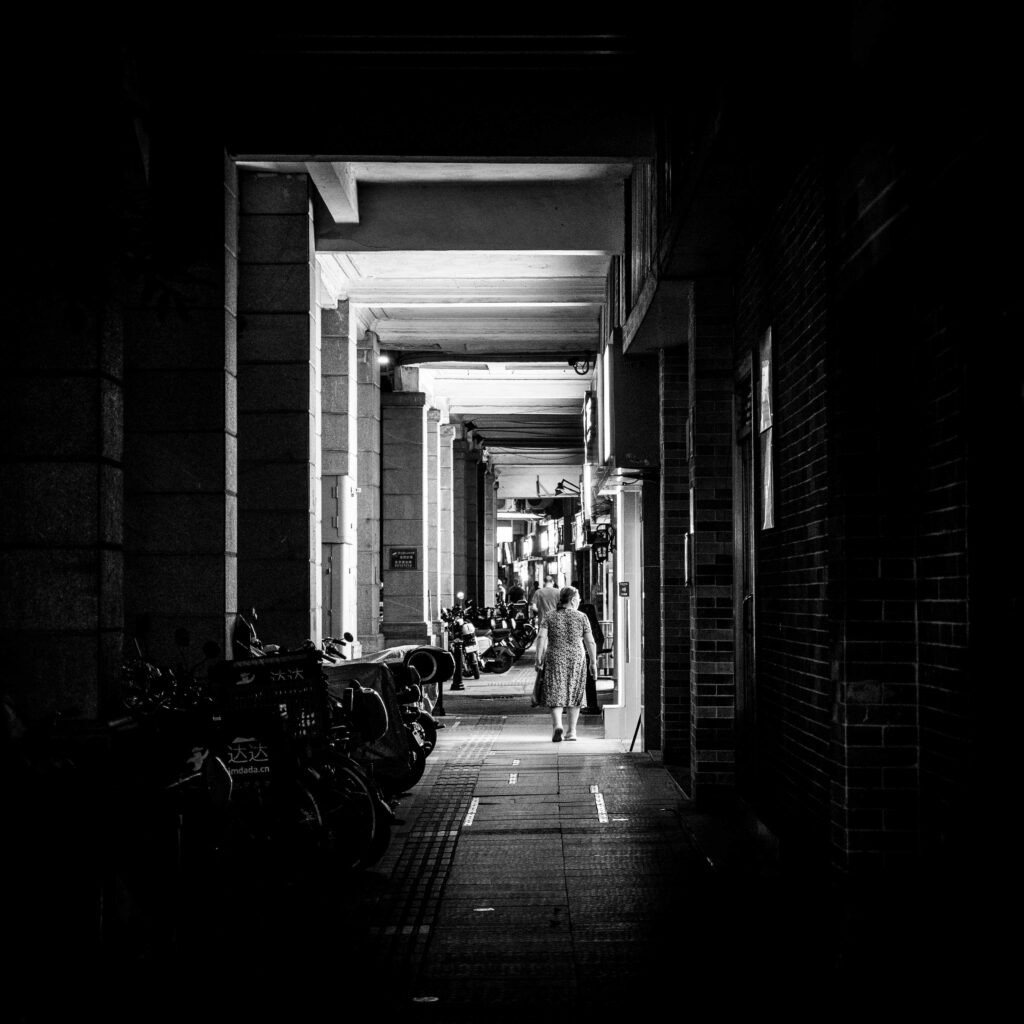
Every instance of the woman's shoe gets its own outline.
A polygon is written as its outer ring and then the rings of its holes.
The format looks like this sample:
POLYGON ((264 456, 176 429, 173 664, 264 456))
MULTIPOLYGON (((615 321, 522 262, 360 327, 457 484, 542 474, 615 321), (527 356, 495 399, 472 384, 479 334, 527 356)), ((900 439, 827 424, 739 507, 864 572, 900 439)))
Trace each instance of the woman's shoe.
POLYGON ((552 738, 552 742, 561 742, 563 737, 563 728, 555 728, 554 733, 552 738))
POLYGON ((577 739, 575 732, 569 732, 565 734, 564 739, 567 741, 576 741, 577 739))

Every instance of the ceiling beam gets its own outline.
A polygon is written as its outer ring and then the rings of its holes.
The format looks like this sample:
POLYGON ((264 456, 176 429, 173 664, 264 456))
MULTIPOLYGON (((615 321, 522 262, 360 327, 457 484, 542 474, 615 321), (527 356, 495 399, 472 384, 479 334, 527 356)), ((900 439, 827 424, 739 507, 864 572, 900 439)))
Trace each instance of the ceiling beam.
POLYGON ((576 252, 612 255, 624 251, 625 201, 622 185, 600 181, 580 182, 508 183, 364 184, 359 187, 360 222, 356 224, 317 224, 317 251, 345 252, 414 250, 438 252, 469 250, 576 252))
POLYGON ((606 298, 606 280, 602 277, 555 277, 551 278, 454 278, 374 279, 344 280, 340 287, 350 303, 375 306, 401 307, 458 306, 465 307, 510 304, 519 307, 532 305, 601 306, 606 298))
POLYGON ((569 356, 595 359, 596 345, 592 348, 577 344, 553 344, 547 347, 529 349, 489 348, 474 352, 453 352, 442 349, 439 342, 437 348, 428 350, 410 348, 388 349, 396 365, 412 365, 442 362, 461 362, 474 364, 495 362, 508 363, 550 363, 556 365, 566 362, 569 356))
POLYGON ((356 180, 351 163, 343 162, 306 162, 305 167, 332 217, 335 224, 359 224, 359 212, 356 180))

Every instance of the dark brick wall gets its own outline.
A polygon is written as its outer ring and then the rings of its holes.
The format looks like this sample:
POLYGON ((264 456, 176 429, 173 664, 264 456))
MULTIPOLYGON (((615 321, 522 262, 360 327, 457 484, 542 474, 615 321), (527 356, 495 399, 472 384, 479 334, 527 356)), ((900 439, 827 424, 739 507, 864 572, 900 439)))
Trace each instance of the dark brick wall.
POLYGON ((837 295, 835 343, 830 354, 832 552, 830 586, 836 692, 832 825, 834 852, 838 865, 859 870, 887 866, 911 854, 916 846, 918 786, 917 679, 915 519, 917 461, 912 346, 906 343, 908 324, 900 317, 886 288, 860 286, 855 302, 837 295))
POLYGON ((691 786, 696 800, 713 799, 731 790, 735 781, 735 693, 733 617, 732 424, 734 308, 732 282, 710 278, 695 285, 694 340, 689 352, 689 401, 693 411, 693 446, 689 466, 693 500, 693 587, 690 597, 690 678, 691 786))
POLYGON ((690 762, 690 592, 685 582, 684 550, 689 523, 689 472, 686 447, 686 425, 689 406, 689 355, 686 347, 659 351, 659 404, 661 484, 660 493, 660 521, 661 689, 662 704, 661 745, 664 762, 689 768, 690 762))
POLYGON ((959 813, 969 774, 967 760, 976 702, 964 679, 968 656, 968 627, 966 366, 963 350, 944 324, 935 322, 933 332, 920 338, 919 348, 928 354, 916 393, 921 420, 920 467, 917 482, 921 489, 917 566, 921 823, 925 848, 941 843, 951 816, 959 813))
POLYGON ((756 749, 743 754, 758 767, 745 786, 767 815, 796 819, 823 843, 829 805, 831 684, 829 678, 828 616, 826 590, 828 566, 827 401, 825 378, 827 285, 825 199, 819 162, 804 167, 760 240, 741 267, 737 282, 737 360, 753 351, 755 381, 754 446, 758 446, 756 400, 757 350, 764 333, 771 327, 774 377, 775 527, 764 531, 756 525, 756 749))

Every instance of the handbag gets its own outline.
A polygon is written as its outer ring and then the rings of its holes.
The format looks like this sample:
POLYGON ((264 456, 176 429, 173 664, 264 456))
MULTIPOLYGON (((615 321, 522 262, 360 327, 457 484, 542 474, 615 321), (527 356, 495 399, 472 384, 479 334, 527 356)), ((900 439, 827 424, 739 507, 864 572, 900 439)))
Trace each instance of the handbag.
POLYGON ((537 706, 542 703, 541 699, 543 694, 544 680, 544 668, 542 666, 537 668, 532 697, 532 706, 537 706))

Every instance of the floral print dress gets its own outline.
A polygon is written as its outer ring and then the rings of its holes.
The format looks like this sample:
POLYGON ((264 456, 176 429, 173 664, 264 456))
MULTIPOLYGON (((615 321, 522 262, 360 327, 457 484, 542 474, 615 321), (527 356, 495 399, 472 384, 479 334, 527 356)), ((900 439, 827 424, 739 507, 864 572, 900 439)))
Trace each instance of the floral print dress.
POLYGON ((586 615, 569 607, 560 607, 547 614, 540 627, 547 630, 547 646, 544 658, 544 679, 540 703, 550 707, 563 707, 582 706, 585 696, 587 657, 584 637, 592 637, 591 623, 586 615))

